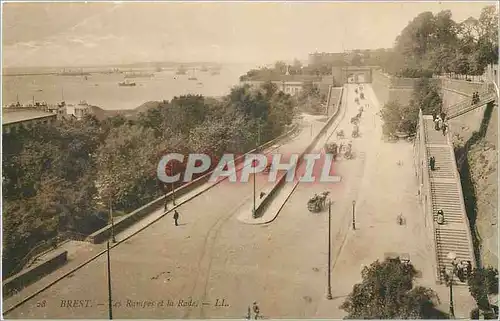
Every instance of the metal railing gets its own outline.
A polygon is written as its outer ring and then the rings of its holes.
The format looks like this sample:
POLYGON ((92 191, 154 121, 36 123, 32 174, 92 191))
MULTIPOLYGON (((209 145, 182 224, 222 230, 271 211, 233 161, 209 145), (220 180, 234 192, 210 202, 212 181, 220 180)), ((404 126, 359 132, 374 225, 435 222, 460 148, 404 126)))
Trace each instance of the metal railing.
POLYGON ((448 106, 447 113, 447 119, 451 119, 455 118, 464 114, 480 107, 497 99, 496 93, 492 92, 487 92, 480 95, 480 101, 474 104, 471 103, 470 99, 467 99, 449 107, 448 106))

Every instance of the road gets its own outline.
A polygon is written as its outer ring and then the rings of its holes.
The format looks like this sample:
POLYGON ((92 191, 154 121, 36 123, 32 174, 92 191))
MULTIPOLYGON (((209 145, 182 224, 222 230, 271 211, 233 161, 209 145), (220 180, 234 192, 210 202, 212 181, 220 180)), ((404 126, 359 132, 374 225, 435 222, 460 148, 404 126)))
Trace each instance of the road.
MULTIPOLYGON (((151 278, 161 273, 167 265, 173 269, 164 275, 176 273, 175 277, 171 277, 163 286, 151 292, 154 298, 160 298, 168 293, 184 293, 178 292, 164 291, 164 285, 180 287, 187 291, 184 295, 191 295, 188 284, 195 282, 192 276, 202 272, 202 256, 220 224, 226 221, 246 202, 251 202, 253 189, 252 178, 248 183, 230 183, 225 181, 178 208, 181 226, 175 228, 171 217, 167 216, 112 250, 113 287, 117 297, 138 293, 135 299, 139 300, 150 295, 141 293, 140 287, 145 286, 144 290, 150 287, 151 278), (149 281, 140 285, 135 283, 145 278, 149 281), (173 262, 179 262, 179 268, 175 270, 173 262), (197 269, 195 262, 200 262, 197 269)), ((8 318, 103 318, 107 316, 107 307, 97 306, 97 302, 107 298, 105 255, 104 255, 9 313, 8 318), (93 299, 93 308, 61 308, 61 302, 64 298, 80 300, 93 299)), ((281 153, 300 153, 325 124, 326 116, 303 116, 301 132, 292 139, 283 143, 277 150, 281 153)), ((70 254, 75 261, 83 261, 83 256, 93 255, 102 249, 102 245, 93 246, 87 243, 83 243, 70 254)), ((27 293, 38 287, 36 282, 14 297, 8 299, 3 303, 8 307, 18 301, 27 293)), ((267 175, 257 173, 257 195, 261 189, 268 189, 273 183, 267 181, 267 175)), ((125 231, 117 236, 118 241, 124 238, 121 234, 130 235, 129 231, 125 231)), ((120 308, 115 313, 120 318, 120 308)), ((163 317, 162 311, 158 317, 163 317)), ((138 311, 139 315, 145 311, 138 311)), ((128 316, 127 312, 122 317, 128 316)), ((156 216, 156 212, 150 216, 156 216)))

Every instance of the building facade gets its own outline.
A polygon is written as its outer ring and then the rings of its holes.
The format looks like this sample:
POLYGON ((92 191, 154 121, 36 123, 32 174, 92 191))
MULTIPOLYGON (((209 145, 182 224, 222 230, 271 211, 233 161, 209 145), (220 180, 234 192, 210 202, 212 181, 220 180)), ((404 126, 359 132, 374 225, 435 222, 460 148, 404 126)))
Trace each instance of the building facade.
MULTIPOLYGON (((277 86, 279 90, 287 94, 294 95, 298 95, 303 89, 304 84, 308 82, 312 83, 318 86, 322 89, 325 84, 322 77, 296 76, 298 75, 290 76, 284 76, 282 77, 277 77, 281 79, 265 80, 249 80, 241 81, 241 84, 245 84, 249 85, 253 87, 258 87, 269 81, 277 86)), ((330 76, 326 81, 330 81, 330 76)))
POLYGON ((316 53, 309 54, 308 64, 310 65, 314 65, 331 64, 331 63, 345 60, 345 54, 343 53, 338 53, 314 52, 316 53))

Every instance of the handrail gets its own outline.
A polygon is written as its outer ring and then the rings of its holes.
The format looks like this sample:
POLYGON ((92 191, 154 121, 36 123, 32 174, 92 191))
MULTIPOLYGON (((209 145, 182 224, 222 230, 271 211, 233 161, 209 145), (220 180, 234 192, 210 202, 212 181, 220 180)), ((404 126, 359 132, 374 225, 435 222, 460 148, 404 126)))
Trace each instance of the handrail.
POLYGON ((463 101, 452 106, 450 107, 455 107, 452 113, 448 112, 449 114, 446 119, 452 119, 456 117, 460 116, 466 113, 482 106, 489 103, 497 98, 495 94, 496 93, 488 93, 483 96, 482 97, 478 103, 474 104, 464 104, 467 102, 463 101), (465 108, 460 108, 463 106, 468 106, 465 108))
POLYGON ((425 168, 424 173, 424 180, 428 184, 424 184, 425 192, 425 196, 427 199, 424 204, 425 209, 430 216, 430 220, 434 242, 433 246, 435 254, 436 265, 435 276, 438 282, 440 281, 439 270, 440 265, 438 253, 438 241, 436 231, 437 230, 434 223, 434 216, 432 204, 433 204, 431 192, 431 182, 429 172, 428 163, 427 140, 426 134, 428 127, 427 129, 425 125, 423 116, 420 110, 420 119, 422 124, 421 129, 423 132, 423 152, 425 168))

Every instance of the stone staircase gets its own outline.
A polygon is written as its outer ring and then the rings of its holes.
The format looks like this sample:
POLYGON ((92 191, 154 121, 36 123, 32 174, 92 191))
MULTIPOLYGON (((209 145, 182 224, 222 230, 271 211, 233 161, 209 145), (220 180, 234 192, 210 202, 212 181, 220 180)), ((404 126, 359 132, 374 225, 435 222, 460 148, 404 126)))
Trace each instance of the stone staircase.
POLYGON ((454 105, 450 106, 445 110, 447 114, 446 119, 451 119, 455 118, 475 109, 480 107, 497 99, 496 92, 487 91, 489 92, 484 92, 479 95, 480 100, 478 103, 471 105, 471 98, 468 98, 454 105))
MULTIPOLYGON (((447 257, 450 252, 454 252, 459 261, 466 260, 470 260, 473 266, 475 266, 474 255, 468 220, 463 199, 460 180, 452 147, 448 140, 447 135, 443 135, 441 131, 434 130, 434 123, 431 116, 424 116, 423 121, 425 136, 425 146, 427 158, 434 156, 436 161, 434 171, 430 170, 429 162, 427 159, 427 169, 430 181, 430 187, 431 207, 434 221, 433 228, 435 239, 437 266, 436 274, 438 281, 443 282, 442 277, 439 272, 442 266, 448 268, 451 266, 451 261, 447 257), (437 224, 437 212, 440 208, 444 211, 445 221, 443 225, 437 224)), ((462 283, 455 278, 458 285, 462 283)))

